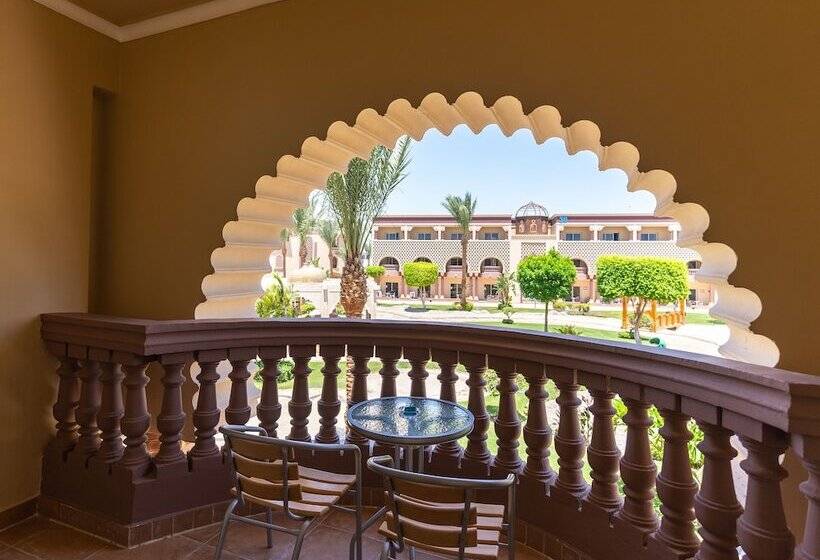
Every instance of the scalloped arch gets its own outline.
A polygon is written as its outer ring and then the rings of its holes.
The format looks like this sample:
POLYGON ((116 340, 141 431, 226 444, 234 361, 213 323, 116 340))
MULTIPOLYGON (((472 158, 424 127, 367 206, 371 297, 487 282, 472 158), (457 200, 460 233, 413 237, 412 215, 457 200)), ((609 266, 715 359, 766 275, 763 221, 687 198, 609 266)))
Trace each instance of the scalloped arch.
POLYGON ((520 101, 512 96, 501 97, 488 107, 477 92, 465 92, 451 104, 441 93, 429 93, 416 108, 405 99, 398 99, 390 103, 384 115, 371 108, 361 110, 352 126, 340 121, 330 124, 325 141, 311 136, 303 142, 300 156, 285 155, 277 161, 277 176, 263 176, 256 183, 256 197, 242 199, 237 206, 237 220, 229 222, 223 228, 224 245, 210 255, 213 272, 202 280, 202 291, 207 299, 195 309, 195 318, 254 317, 254 304, 271 272, 271 252, 279 247, 279 231, 289 223, 291 211, 306 204, 310 191, 323 188, 329 173, 346 170, 349 160, 356 156, 366 158, 375 144, 393 146, 403 134, 419 140, 433 127, 448 136, 457 125, 465 124, 476 134, 495 123, 507 137, 521 129, 530 130, 537 144, 556 137, 562 139, 570 156, 587 149, 597 155, 600 170, 618 168, 627 175, 627 191, 647 190, 656 198, 655 214, 673 218, 682 225, 677 245, 695 250, 702 256, 702 265, 696 276, 698 280, 710 284, 719 295, 718 303, 711 309, 711 315, 726 322, 730 331, 730 339, 719 349, 723 356, 773 367, 779 360, 779 351, 773 340, 750 331, 750 325, 762 312, 761 299, 751 290, 731 285, 729 277, 737 265, 737 255, 728 245, 703 241, 703 235, 709 224, 709 214, 700 204, 674 201, 677 184, 673 175, 665 170, 639 171, 639 150, 629 142, 619 141, 607 146, 601 145, 601 131, 593 121, 581 120, 564 127, 559 111, 547 104, 525 114, 520 101))

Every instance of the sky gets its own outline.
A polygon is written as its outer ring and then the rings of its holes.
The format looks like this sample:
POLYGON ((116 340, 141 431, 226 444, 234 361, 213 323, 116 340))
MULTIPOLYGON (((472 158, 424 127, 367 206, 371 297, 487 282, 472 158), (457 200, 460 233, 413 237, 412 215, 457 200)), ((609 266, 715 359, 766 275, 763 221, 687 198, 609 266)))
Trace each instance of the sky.
POLYGON ((466 125, 460 125, 447 137, 435 129, 428 132, 420 142, 413 142, 408 175, 391 196, 384 214, 439 214, 445 212, 440 203, 449 194, 462 195, 469 190, 478 201, 475 213, 513 213, 519 207, 532 200, 546 207, 550 215, 566 213, 653 213, 656 199, 647 192, 629 193, 626 189, 626 175, 619 170, 598 171, 596 156, 590 152, 581 152, 573 156, 568 155, 561 139, 552 139, 540 145, 536 144, 529 130, 521 130, 506 138, 497 125, 489 126, 476 136, 466 125))

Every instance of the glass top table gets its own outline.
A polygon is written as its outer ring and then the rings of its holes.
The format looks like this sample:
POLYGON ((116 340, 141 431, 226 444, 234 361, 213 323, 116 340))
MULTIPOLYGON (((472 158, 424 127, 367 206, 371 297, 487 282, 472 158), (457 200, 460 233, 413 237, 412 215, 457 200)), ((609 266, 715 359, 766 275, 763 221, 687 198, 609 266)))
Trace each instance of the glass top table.
MULTIPOLYGON (((454 403, 433 398, 419 397, 383 397, 360 402, 351 406, 346 415, 349 428, 361 435, 377 442, 396 445, 407 449, 408 470, 412 470, 412 451, 420 447, 423 453, 424 446, 456 440, 469 433, 473 429, 474 415, 465 408, 454 403)), ((420 460, 419 467, 424 464, 420 460)))

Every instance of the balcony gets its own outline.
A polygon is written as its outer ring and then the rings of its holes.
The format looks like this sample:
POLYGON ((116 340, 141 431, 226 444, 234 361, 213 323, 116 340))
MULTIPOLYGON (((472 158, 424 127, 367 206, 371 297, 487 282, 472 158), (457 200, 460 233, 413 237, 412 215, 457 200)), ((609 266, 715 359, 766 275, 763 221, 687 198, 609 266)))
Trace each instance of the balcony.
MULTIPOLYGON (((399 357, 409 360, 410 395, 424 396, 431 360, 438 364, 438 398, 454 401, 461 382, 456 366, 465 367, 468 407, 477 419, 464 448, 450 442, 427 450, 426 471, 456 476, 481 477, 519 473, 518 534, 530 546, 554 556, 556 550, 592 558, 701 558, 733 558, 739 541, 749 559, 791 559, 795 542, 785 523, 779 482, 788 475, 778 460, 790 444, 813 477, 801 487, 810 504, 799 558, 818 558, 820 526, 820 378, 727 360, 542 333, 435 323, 350 320, 229 320, 151 321, 76 314, 43 315, 41 336, 58 363, 59 390, 53 409, 57 429, 44 454, 41 512, 127 546, 150 540, 159 526, 174 532, 213 522, 229 496, 230 482, 216 433, 222 413, 229 424, 257 422, 272 434, 329 443, 343 439, 337 360, 348 355, 353 365, 352 403, 362 401, 378 385, 383 396, 396 395, 399 357), (279 425, 282 409, 276 379, 276 364, 287 355, 295 361, 295 382, 288 406, 290 425, 279 425), (322 393, 316 405, 318 420, 316 433, 309 430, 313 404, 308 395, 309 361, 317 356, 324 360, 322 393), (691 418, 703 432, 704 465, 700 483, 692 476, 687 445, 691 418), (736 446, 742 445, 747 456, 739 465, 748 476, 744 509, 737 502, 732 472, 736 446), (650 456, 650 406, 660 410, 664 445, 659 465, 650 456), (488 367, 498 376, 498 413, 492 418, 484 402, 488 367), (259 404, 248 401, 249 363, 259 358, 262 365, 259 404), (231 391, 224 410, 219 409, 216 387, 225 366, 231 391), (184 389, 192 362, 197 364, 198 396, 193 399, 184 389), (621 432, 613 426, 615 396, 620 397, 627 410, 621 432), (487 435, 492 424, 497 438, 497 454, 491 454, 487 435), (523 394, 529 412, 522 421, 515 406, 523 394), (147 447, 153 411, 158 441, 147 447), (369 374, 368 363, 374 356, 382 361, 379 373, 369 374), (557 399, 549 404, 548 379, 557 387, 557 399), (546 410, 559 412, 555 430, 546 410), (581 396, 592 400, 583 416, 581 396), (196 402, 191 414, 185 414, 186 403, 196 402), (659 514, 652 503, 656 492, 660 503, 659 514), (557 454, 557 471, 549 457, 557 454)), ((366 498, 373 504, 381 499, 380 479, 368 476, 366 498)), ((300 464, 329 467, 318 457, 299 457, 300 464)), ((372 442, 351 437, 368 458, 372 442)))

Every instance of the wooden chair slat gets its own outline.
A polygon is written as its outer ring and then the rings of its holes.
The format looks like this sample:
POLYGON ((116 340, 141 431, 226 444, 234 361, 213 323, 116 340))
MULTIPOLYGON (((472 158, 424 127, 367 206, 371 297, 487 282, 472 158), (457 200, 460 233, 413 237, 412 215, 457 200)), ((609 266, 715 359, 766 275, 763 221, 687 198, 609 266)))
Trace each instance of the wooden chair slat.
MULTIPOLYGON (((396 494, 395 498, 400 518, 410 518, 434 525, 443 525, 460 526, 464 518, 464 503, 437 503, 410 499, 396 494)), ((477 508, 472 504, 467 521, 469 525, 475 525, 477 520, 477 508)), ((385 492, 386 503, 389 507, 389 494, 385 492)))
MULTIPOLYGON (((234 462, 234 466, 237 472, 247 477, 263 479, 272 482, 279 482, 283 480, 283 461, 277 461, 268 462, 255 460, 234 452, 232 455, 234 462)), ((288 480, 299 480, 299 465, 294 462, 288 462, 288 480)))
POLYGON ((300 466, 299 471, 301 478, 336 484, 342 484, 351 485, 355 483, 355 475, 338 474, 308 467, 300 466))
POLYGON ((308 492, 316 494, 325 494, 337 496, 344 494, 350 486, 343 484, 335 484, 306 479, 300 479, 300 483, 302 487, 303 492, 308 492))
MULTIPOLYGON (((497 560, 499 557, 499 545, 483 544, 480 543, 475 546, 465 548, 465 557, 474 560, 497 560)), ((405 543, 418 549, 449 556, 457 556, 459 551, 457 547, 445 547, 433 546, 420 542, 405 537, 405 543)), ((380 527, 379 533, 383 536, 394 541, 397 539, 396 533, 389 530, 385 521, 380 527)))
MULTIPOLYGON (((293 501, 289 501, 288 506, 290 511, 295 514, 305 517, 317 517, 323 515, 329 511, 331 507, 293 501)), ((260 506, 280 511, 284 510, 284 502, 276 500, 266 500, 252 496, 243 492, 243 500, 260 505, 260 506)), ((236 490, 231 488, 231 494, 236 496, 236 490)))
POLYGON ((236 437, 230 439, 230 446, 233 451, 247 458, 260 461, 275 461, 283 459, 285 450, 290 452, 289 459, 294 459, 293 449, 285 449, 281 446, 275 444, 250 440, 236 437))
POLYGON ((502 530, 503 520, 501 517, 493 517, 477 516, 476 524, 479 529, 484 529, 489 530, 500 531, 502 530))
POLYGON ((302 492, 301 498, 299 501, 303 503, 322 506, 328 506, 334 504, 339 500, 340 496, 338 495, 316 494, 306 492, 302 492))
MULTIPOLYGON (((265 500, 282 500, 284 497, 284 488, 283 484, 271 482, 257 478, 250 478, 238 473, 242 492, 259 498, 265 500)), ((298 482, 293 482, 288 484, 288 500, 301 501, 303 497, 301 486, 298 482)))
POLYGON ((396 478, 392 479, 395 492, 401 495, 428 502, 464 503, 464 490, 456 487, 425 484, 424 484, 396 478))
MULTIPOLYGON (((461 526, 452 526, 434 525, 401 516, 400 521, 404 538, 436 547, 458 547, 462 531, 461 526)), ((474 527, 468 527, 466 534, 466 546, 473 547, 478 545, 478 530, 474 527)), ((388 512, 384 518, 389 531, 396 533, 395 519, 392 512, 388 512)))

